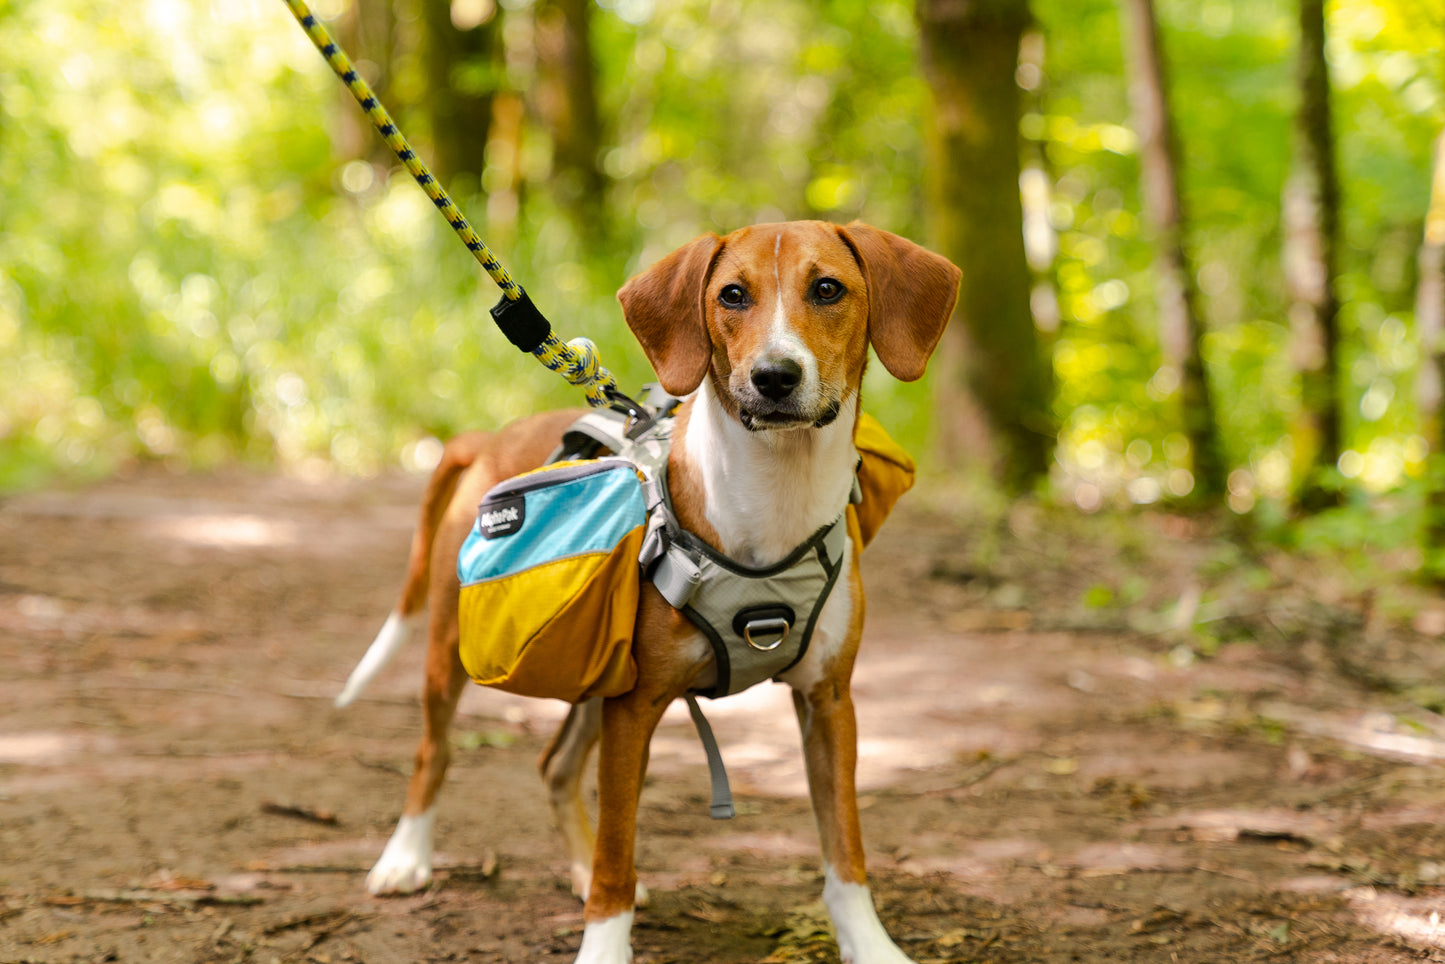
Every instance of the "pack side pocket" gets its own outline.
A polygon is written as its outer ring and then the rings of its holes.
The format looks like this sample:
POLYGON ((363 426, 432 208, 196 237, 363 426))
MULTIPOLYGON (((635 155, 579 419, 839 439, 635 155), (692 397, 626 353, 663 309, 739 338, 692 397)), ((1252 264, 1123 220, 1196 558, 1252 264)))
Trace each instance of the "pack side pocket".
POLYGON ((462 587, 459 600, 460 652, 464 667, 475 682, 522 695, 575 702, 594 696, 617 696, 635 686, 636 666, 630 650, 640 587, 637 559, 645 528, 638 525, 609 551, 588 553, 550 561, 509 575, 462 587))
POLYGON ((862 544, 866 546, 871 541, 898 501, 914 484, 915 464, 912 458, 892 439, 875 419, 863 412, 855 436, 855 445, 861 458, 857 476, 862 496, 861 503, 849 507, 857 519, 862 544))

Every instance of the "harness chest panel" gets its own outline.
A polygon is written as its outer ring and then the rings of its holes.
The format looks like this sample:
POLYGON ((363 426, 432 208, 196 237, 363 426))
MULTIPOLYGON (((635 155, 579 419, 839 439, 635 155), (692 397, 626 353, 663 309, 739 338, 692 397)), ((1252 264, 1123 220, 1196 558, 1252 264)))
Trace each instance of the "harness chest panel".
MULTIPOLYGON (((655 482, 661 505, 649 507, 649 537, 659 517, 664 520, 666 545, 650 574, 654 583, 669 603, 682 612, 711 643, 716 663, 717 683, 700 695, 716 698, 736 693, 781 674, 798 662, 806 652, 819 616, 845 563, 847 551, 847 527, 842 514, 778 564, 764 568, 746 567, 720 553, 688 531, 679 528, 667 494, 665 467, 655 482)), ((647 557, 652 541, 644 542, 643 559, 647 557)))

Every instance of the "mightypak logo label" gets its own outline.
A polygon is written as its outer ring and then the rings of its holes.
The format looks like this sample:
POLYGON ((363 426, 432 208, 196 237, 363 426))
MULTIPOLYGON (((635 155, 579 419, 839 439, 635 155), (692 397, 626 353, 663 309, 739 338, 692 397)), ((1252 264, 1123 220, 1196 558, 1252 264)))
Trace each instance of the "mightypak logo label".
POLYGON ((525 521, 525 502, 523 497, 517 497, 484 504, 480 509, 478 518, 480 534, 487 540, 511 535, 520 529, 525 521))

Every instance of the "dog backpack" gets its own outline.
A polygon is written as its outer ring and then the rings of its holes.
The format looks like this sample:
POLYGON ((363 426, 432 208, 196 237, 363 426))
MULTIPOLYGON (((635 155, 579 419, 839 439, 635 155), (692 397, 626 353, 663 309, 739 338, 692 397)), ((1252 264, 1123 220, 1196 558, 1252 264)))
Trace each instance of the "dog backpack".
POLYGON ((873 418, 861 413, 854 439, 860 457, 852 500, 844 514, 805 543, 782 566, 749 571, 677 529, 665 491, 672 419, 660 417, 643 433, 628 433, 624 417, 601 409, 580 417, 553 458, 601 448, 623 456, 564 460, 501 483, 487 493, 458 556, 460 655, 467 673, 479 683, 526 696, 558 698, 571 702, 623 694, 635 685, 637 671, 630 647, 642 579, 651 579, 669 602, 687 615, 712 642, 721 672, 718 685, 705 696, 725 696, 783 672, 805 653, 816 618, 845 562, 845 532, 866 547, 901 495, 913 485, 914 463, 873 418))
POLYGON ((637 559, 645 531, 646 511, 638 469, 629 460, 603 459, 560 462, 503 482, 488 492, 480 505, 477 520, 458 554, 460 655, 467 672, 476 682, 522 695, 579 701, 595 696, 617 696, 635 686, 637 670, 630 650, 641 580, 637 559))

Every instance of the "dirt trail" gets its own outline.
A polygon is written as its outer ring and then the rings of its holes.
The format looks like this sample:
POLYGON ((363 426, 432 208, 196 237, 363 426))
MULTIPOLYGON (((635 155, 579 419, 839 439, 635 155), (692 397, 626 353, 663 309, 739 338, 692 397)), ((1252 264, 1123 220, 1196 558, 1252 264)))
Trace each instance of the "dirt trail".
MULTIPOLYGON (((438 883, 417 897, 381 900, 365 895, 362 879, 394 823, 416 734, 420 646, 407 653, 354 708, 337 713, 329 700, 393 603, 421 483, 413 477, 320 485, 265 477, 178 478, 147 473, 74 493, 33 494, 0 506, 0 962, 371 962, 568 960, 580 941, 581 907, 568 893, 562 852, 549 826, 533 763, 562 707, 477 690, 467 693, 456 733, 460 751, 440 809, 438 883)), ((1098 567, 1135 570, 1146 585, 1136 609, 1165 613, 1209 550, 1164 515, 1138 519, 1178 563, 1091 558, 1091 542, 1046 540, 1021 516, 1007 533, 970 529, 915 504, 892 521, 868 556, 869 627, 857 673, 864 827, 881 915, 915 961, 1445 961, 1445 779, 1445 730, 1433 716, 1366 696, 1314 650, 1238 642, 1197 660, 1164 628, 1149 629, 1111 609, 1080 606, 1098 567)), ((710 707, 741 806, 733 822, 708 820, 706 764, 683 712, 671 712, 658 733, 640 821, 639 868, 654 897, 634 935, 639 962, 836 961, 821 904, 817 849, 786 692, 767 686, 710 707)), ((1393 659, 1438 659, 1438 644, 1412 636, 1393 659)))

